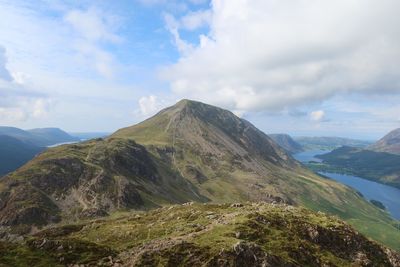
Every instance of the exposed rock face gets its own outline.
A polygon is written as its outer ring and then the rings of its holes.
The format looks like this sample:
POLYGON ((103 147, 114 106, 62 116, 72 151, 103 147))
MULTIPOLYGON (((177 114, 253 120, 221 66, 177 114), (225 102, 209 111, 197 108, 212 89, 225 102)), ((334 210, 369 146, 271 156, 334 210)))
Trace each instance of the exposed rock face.
POLYGON ((385 136, 374 144, 368 147, 368 149, 381 152, 386 152, 394 154, 400 155, 400 128, 392 131, 385 136))
MULTIPOLYGON (((158 198, 173 202, 179 202, 180 198, 169 195, 174 193, 168 190, 168 182, 161 180, 160 168, 154 159, 143 146, 137 144, 131 140, 110 139, 108 140, 97 140, 86 143, 66 146, 52 149, 42 154, 29 164, 17 172, 3 178, 2 184, 4 188, 0 194, 0 224, 5 225, 30 224, 41 225, 59 221, 61 217, 76 218, 89 218, 106 215, 111 211, 119 209, 145 209, 145 203, 141 194, 154 195, 158 198)), ((196 196, 190 197, 193 189, 188 189, 185 183, 180 189, 183 200, 194 200, 201 201, 202 199, 196 196), (185 198, 185 191, 190 193, 185 198)), ((172 182, 182 183, 182 178, 171 175, 172 182)), ((163 172, 163 179, 170 179, 163 172)))

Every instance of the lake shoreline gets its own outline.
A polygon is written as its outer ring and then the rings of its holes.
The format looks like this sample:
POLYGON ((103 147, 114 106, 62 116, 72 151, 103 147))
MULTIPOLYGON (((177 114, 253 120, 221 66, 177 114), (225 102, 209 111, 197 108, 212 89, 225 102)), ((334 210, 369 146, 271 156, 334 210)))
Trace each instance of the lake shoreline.
POLYGON ((397 220, 400 220, 400 188, 390 185, 381 183, 375 180, 355 175, 344 170, 333 167, 329 168, 310 168, 310 160, 315 165, 320 165, 324 163, 314 161, 316 155, 323 154, 320 152, 327 153, 330 151, 324 151, 316 150, 314 151, 309 151, 303 152, 293 155, 295 159, 299 161, 304 165, 320 175, 329 179, 331 179, 342 184, 350 187, 361 194, 367 201, 371 202, 371 200, 379 201, 381 203, 385 206, 385 211, 389 213, 391 217, 397 220))

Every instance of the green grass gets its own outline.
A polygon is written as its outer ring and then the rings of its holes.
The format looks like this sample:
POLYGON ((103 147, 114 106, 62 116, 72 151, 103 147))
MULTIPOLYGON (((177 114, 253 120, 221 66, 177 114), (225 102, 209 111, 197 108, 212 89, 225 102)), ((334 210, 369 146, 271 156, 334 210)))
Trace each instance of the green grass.
POLYGON ((0 266, 9 267, 7 266, 25 267, 36 266, 40 267, 57 266, 63 266, 54 258, 49 255, 44 251, 37 249, 33 249, 25 245, 15 244, 0 242, 0 266))

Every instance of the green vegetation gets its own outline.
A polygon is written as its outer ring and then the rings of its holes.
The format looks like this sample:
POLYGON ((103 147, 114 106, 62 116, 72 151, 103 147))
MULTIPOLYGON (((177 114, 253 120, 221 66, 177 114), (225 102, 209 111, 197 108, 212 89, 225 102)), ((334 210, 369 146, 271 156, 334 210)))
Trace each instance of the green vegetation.
POLYGON ((387 209, 386 208, 382 202, 375 200, 371 199, 373 200, 370 200, 370 202, 379 208, 383 210, 387 209))
POLYGON ((74 264, 86 264, 104 266, 119 264, 130 266, 199 266, 274 266, 362 266, 367 262, 373 266, 395 266, 395 262, 400 260, 400 255, 383 247, 359 234, 344 222, 321 213, 315 213, 303 208, 297 208, 293 206, 261 203, 205 205, 201 204, 188 203, 184 205, 174 205, 147 212, 134 212, 118 213, 106 219, 89 221, 75 225, 62 225, 46 229, 27 237, 24 245, 17 245, 1 242, 0 263, 15 266, 29 266, 28 262, 37 266, 52 266, 74 264))

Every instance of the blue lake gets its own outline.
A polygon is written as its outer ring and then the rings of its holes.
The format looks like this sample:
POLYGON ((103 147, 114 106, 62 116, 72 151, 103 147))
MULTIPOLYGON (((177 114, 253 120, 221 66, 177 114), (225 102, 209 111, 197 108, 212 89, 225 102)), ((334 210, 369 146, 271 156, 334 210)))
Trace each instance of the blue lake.
MULTIPOLYGON (((368 200, 377 200, 383 203, 388 211, 392 216, 394 218, 400 220, 400 189, 371 181, 363 178, 349 175, 345 175, 341 174, 321 172, 320 174, 330 178, 353 188, 363 194, 364 197, 368 200)), ((315 160, 314 156, 320 154, 328 153, 330 151, 307 151, 293 155, 297 160, 302 162, 315 161, 319 160, 315 160)))
POLYGON ((363 194, 365 198, 369 200, 373 199, 382 202, 391 215, 396 219, 400 220, 400 189, 371 181, 355 176, 321 172, 321 174, 339 182, 355 189, 363 194))
POLYGON ((293 157, 297 160, 301 162, 308 162, 310 161, 321 162, 322 160, 314 157, 317 155, 319 155, 328 153, 331 151, 325 150, 309 150, 311 151, 306 151, 294 154, 293 157))

